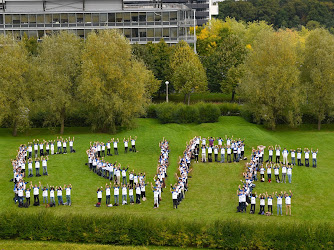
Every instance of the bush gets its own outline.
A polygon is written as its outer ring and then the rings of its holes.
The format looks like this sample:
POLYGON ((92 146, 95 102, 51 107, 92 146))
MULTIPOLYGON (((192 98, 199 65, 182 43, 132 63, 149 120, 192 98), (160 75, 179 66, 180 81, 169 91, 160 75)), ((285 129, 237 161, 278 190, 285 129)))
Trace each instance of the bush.
POLYGON ((217 122, 219 118, 221 113, 219 108, 217 105, 209 103, 204 103, 202 102, 195 105, 198 109, 199 111, 199 115, 200 123, 208 123, 217 122))
POLYGON ((156 111, 157 117, 160 121, 162 123, 171 123, 174 121, 174 117, 173 113, 174 113, 175 104, 169 103, 164 103, 157 105, 156 111))
POLYGON ((190 221, 161 219, 150 217, 104 214, 100 216, 96 216, 73 214, 56 215, 51 211, 45 211, 27 214, 15 211, 7 212, 0 214, 0 239, 73 242, 122 245, 148 245, 163 246, 200 247, 234 249, 246 248, 257 249, 304 249, 333 248, 334 226, 328 223, 319 223, 313 224, 308 222, 297 224, 293 222, 281 223, 277 222, 262 224, 258 222, 254 223, 250 221, 218 220, 208 224, 201 221, 196 222, 190 221), (20 227, 16 225, 25 225, 20 227))
POLYGON ((240 105, 236 103, 220 103, 222 104, 218 104, 220 111, 222 116, 239 116, 240 114, 241 105, 240 105))
POLYGON ((146 117, 149 118, 157 118, 157 105, 153 104, 151 104, 147 107, 146 112, 146 117))
POLYGON ((195 106, 190 106, 183 104, 178 104, 175 106, 174 113, 174 122, 177 123, 181 124, 188 123, 195 123, 199 121, 199 112, 197 107, 195 106))

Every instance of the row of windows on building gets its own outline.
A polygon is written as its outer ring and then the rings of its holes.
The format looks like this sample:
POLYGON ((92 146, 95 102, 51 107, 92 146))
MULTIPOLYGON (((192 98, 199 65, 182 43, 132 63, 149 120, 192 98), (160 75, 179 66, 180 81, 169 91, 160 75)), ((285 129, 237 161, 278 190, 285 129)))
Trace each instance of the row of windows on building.
MULTIPOLYGON (((189 40, 192 36, 190 33, 188 28, 182 28, 173 27, 169 28, 125 28, 117 29, 132 42, 141 41, 159 41, 163 38, 166 42, 171 41, 177 41, 188 36, 189 40)), ((0 30, 0 34, 12 35, 15 39, 20 40, 25 34, 29 37, 33 37, 35 38, 42 39, 46 35, 50 35, 54 33, 60 32, 60 30, 9 30, 3 31, 5 30, 0 30)), ((97 30, 87 29, 67 29, 67 31, 77 34, 79 37, 86 38, 90 32, 97 32, 97 30)))
MULTIPOLYGON (((172 24, 176 24, 178 19, 178 14, 182 15, 185 13, 174 11, 169 12, 130 12, 108 13, 64 13, 42 14, 0 14, 0 25, 7 27, 64 27, 81 25, 88 26, 100 26, 120 24, 141 25, 154 25, 163 23, 167 25, 172 24)), ((184 17, 180 17, 179 20, 185 19, 184 17)))

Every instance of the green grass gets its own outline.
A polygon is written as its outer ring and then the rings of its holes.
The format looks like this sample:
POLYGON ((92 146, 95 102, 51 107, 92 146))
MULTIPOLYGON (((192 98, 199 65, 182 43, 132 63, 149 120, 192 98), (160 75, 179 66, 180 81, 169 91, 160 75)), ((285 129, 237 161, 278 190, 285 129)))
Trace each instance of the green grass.
MULTIPOLYGON (((331 194, 332 186, 334 154, 333 155, 334 138, 333 127, 328 126, 322 131, 316 131, 313 127, 305 126, 293 130, 282 127, 275 131, 269 131, 260 126, 248 123, 240 117, 221 117, 218 123, 197 125, 193 124, 187 125, 171 124, 163 125, 152 119, 138 119, 136 128, 130 131, 124 131, 114 135, 92 133, 86 128, 66 128, 66 136, 75 136, 75 148, 78 153, 72 154, 51 156, 48 165, 49 176, 31 179, 34 183, 41 180, 42 184, 57 185, 72 184, 72 207, 65 206, 47 209, 58 215, 73 214, 79 213, 94 216, 102 216, 108 214, 120 214, 173 219, 177 220, 181 219, 202 222, 211 222, 218 219, 229 219, 261 224, 266 223, 306 222, 319 223, 328 222, 333 223, 334 213, 333 209, 334 201, 331 194), (121 147, 120 156, 111 156, 108 160, 121 162, 124 167, 128 165, 137 172, 146 172, 147 180, 151 181, 155 173, 159 152, 158 143, 164 136, 170 143, 170 162, 168 184, 175 183, 174 175, 177 165, 178 158, 185 148, 185 143, 195 135, 207 136, 225 136, 225 134, 246 139, 246 155, 250 154, 251 148, 261 144, 266 146, 277 144, 288 148, 307 147, 319 148, 318 161, 318 168, 295 167, 293 171, 292 184, 262 183, 257 183, 256 193, 293 190, 292 209, 292 217, 263 216, 236 213, 236 208, 238 201, 236 190, 242 176, 244 162, 237 164, 192 164, 193 171, 189 180, 189 190, 186 194, 186 198, 177 210, 173 210, 171 196, 167 189, 162 195, 163 200, 159 209, 153 209, 153 193, 147 190, 148 199, 140 205, 124 206, 109 208, 105 207, 95 208, 93 204, 97 203, 96 188, 107 183, 104 179, 90 172, 85 164, 87 160, 85 152, 88 148, 90 141, 106 141, 111 137, 138 136, 136 146, 139 152, 124 154, 121 147)), ((15 138, 11 137, 9 129, 0 129, 0 168, 1 172, 0 181, 0 212, 11 211, 19 211, 28 217, 30 213, 46 210, 44 206, 21 209, 13 204, 13 184, 8 181, 12 178, 10 159, 14 157, 19 144, 28 142, 34 138, 45 139, 53 139, 58 136, 47 129, 33 129, 15 138)))

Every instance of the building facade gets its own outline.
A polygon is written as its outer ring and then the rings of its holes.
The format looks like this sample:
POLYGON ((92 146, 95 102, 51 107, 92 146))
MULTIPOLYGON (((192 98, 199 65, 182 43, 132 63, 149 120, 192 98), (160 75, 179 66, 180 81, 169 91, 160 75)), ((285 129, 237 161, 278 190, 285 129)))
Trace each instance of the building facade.
POLYGON ((195 36, 190 33, 195 24, 194 19, 194 12, 189 8, 183 5, 177 4, 165 4, 164 6, 146 5, 128 5, 121 0, 52 0, 48 1, 36 0, 0 0, 0 34, 10 35, 19 40, 25 35, 39 39, 43 39, 43 36, 58 32, 62 30, 67 30, 74 33, 85 39, 89 33, 95 31, 102 29, 117 29, 127 37, 131 43, 137 43, 158 42, 163 38, 167 43, 176 43, 183 39, 189 43, 195 43, 195 36))

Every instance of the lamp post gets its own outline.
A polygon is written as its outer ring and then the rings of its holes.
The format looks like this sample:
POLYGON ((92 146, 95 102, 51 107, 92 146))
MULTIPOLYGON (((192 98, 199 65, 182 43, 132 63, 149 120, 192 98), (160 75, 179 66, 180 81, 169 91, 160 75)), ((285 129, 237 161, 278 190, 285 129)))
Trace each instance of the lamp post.
POLYGON ((169 81, 167 81, 165 82, 166 86, 166 101, 168 104, 168 89, 169 81))

